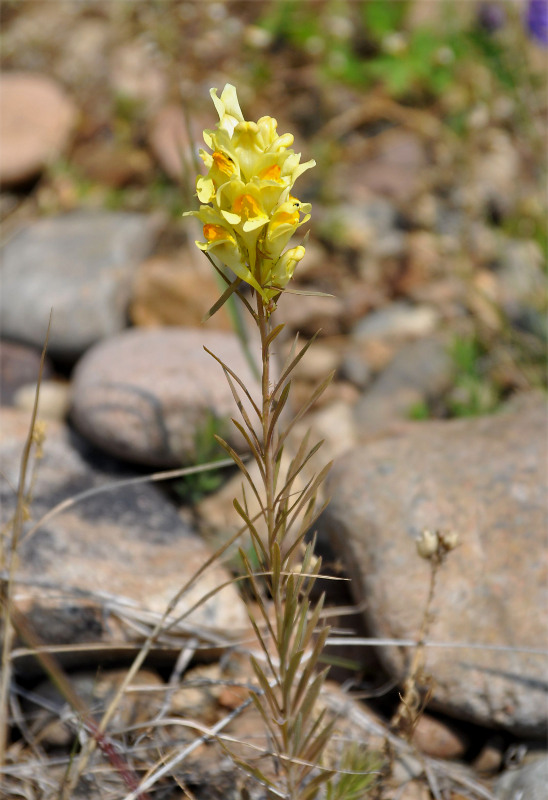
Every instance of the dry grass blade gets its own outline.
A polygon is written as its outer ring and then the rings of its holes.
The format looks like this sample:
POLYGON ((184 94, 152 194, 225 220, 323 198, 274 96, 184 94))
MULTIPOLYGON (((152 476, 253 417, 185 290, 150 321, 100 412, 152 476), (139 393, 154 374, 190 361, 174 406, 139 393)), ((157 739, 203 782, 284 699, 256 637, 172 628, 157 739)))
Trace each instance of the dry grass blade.
MULTIPOLYGON (((246 531, 246 525, 240 529, 212 554, 191 577, 187 580, 183 586, 171 599, 165 611, 143 644, 126 674, 118 689, 104 713, 98 726, 99 733, 104 733, 130 683, 144 663, 154 644, 163 631, 167 620, 183 596, 207 569, 221 557, 237 540, 246 531)), ((85 769, 94 748, 94 740, 90 740, 83 748, 78 761, 76 770, 71 782, 71 789, 85 769)), ((138 795, 133 794, 133 800, 137 800, 138 795)))
POLYGON ((289 289, 285 289, 285 292, 289 294, 304 296, 313 297, 327 297, 332 298, 336 295, 319 291, 289 289))
POLYGON ((0 767, 5 763, 8 729, 7 731, 8 719, 9 689, 12 671, 11 662, 11 651, 13 646, 14 630, 12 625, 13 607, 13 585, 15 574, 17 551, 23 529, 25 502, 25 489, 31 451, 33 445, 38 411, 39 396, 51 326, 52 312, 50 313, 45 340, 41 355, 36 389, 31 417, 29 430, 22 453, 15 513, 12 525, 12 532, 11 541, 8 547, 3 548, 9 560, 7 569, 8 577, 1 590, 4 631, 1 662, 2 668, 0 679, 0 767))
MULTIPOLYGON (((31 628, 23 616, 16 610, 12 609, 12 618, 13 624, 22 639, 33 648, 37 658, 52 682, 59 690, 64 698, 79 717, 83 725, 109 761, 114 769, 120 776, 128 789, 135 790, 138 785, 138 779, 134 772, 115 747, 111 740, 100 730, 87 707, 74 690, 68 678, 54 658, 40 647, 41 643, 37 635, 31 628)), ((137 793, 136 800, 151 800, 145 793, 137 793)))

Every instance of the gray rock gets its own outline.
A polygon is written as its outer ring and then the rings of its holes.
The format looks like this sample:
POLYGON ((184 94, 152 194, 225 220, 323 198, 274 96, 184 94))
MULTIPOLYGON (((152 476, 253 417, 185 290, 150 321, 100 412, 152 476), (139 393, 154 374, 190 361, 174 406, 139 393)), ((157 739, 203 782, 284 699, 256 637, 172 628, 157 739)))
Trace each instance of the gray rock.
POLYGON ((534 240, 523 240, 509 239, 502 242, 499 267, 496 272, 500 303, 512 320, 518 318, 522 315, 524 307, 531 306, 544 309, 547 295, 543 253, 539 245, 534 240))
POLYGON ((359 431, 362 436, 375 434, 389 427, 392 423, 409 418, 414 406, 436 399, 449 389, 453 380, 455 367, 443 339, 433 338, 425 338, 404 346, 367 390, 357 404, 354 411, 359 431))
POLYGON ((238 415, 235 402, 220 365, 202 349, 206 346, 238 374, 258 399, 259 387, 243 354, 237 337, 232 333, 181 328, 131 329, 93 347, 77 365, 73 377, 73 398, 72 419, 78 430, 96 445, 111 454, 139 463, 165 467, 194 463, 201 454, 197 452, 197 437, 213 419, 218 422, 217 432, 241 449, 243 442, 230 422, 230 417, 238 415))
MULTIPOLYGON (((80 642, 118 643, 138 640, 166 609, 168 603, 210 556, 211 551, 180 516, 155 484, 141 483, 92 494, 47 519, 32 533, 32 527, 55 505, 83 492, 112 484, 114 480, 133 477, 107 458, 93 454, 87 444, 61 424, 51 422, 47 424, 43 458, 39 460, 30 507, 32 519, 26 523, 18 548, 18 562, 15 581, 15 604, 45 642, 74 644, 80 642)), ((0 468, 4 479, 0 482, 1 520, 4 525, 14 511, 14 494, 12 487, 17 485, 20 459, 31 415, 14 409, 2 409, 3 433, 0 444, 0 468)), ((228 585, 191 612, 179 630, 190 624, 191 630, 205 626, 227 632, 246 624, 246 611, 234 588, 228 585)), ((226 571, 216 563, 202 575, 177 604, 175 615, 186 612, 203 596, 228 580, 226 571)))
POLYGON ((516 769, 505 772, 496 783, 495 796, 498 800, 545 800, 548 784, 548 756, 544 755, 531 761, 516 769))
MULTIPOLYGON (((344 456, 332 469, 325 492, 332 498, 326 513, 326 526, 336 552, 353 578, 352 588, 358 603, 366 602, 365 618, 372 633, 379 637, 413 638, 418 635, 428 593, 430 566, 416 555, 415 539, 424 529, 457 531, 462 544, 451 554, 438 577, 430 641, 478 644, 480 649, 428 648, 426 670, 434 679, 433 705, 453 716, 531 736, 544 736, 548 719, 547 706, 546 655, 519 652, 519 648, 545 648, 548 622, 548 553, 546 547, 547 418, 544 397, 533 396, 511 406, 505 413, 479 419, 416 423, 412 431, 371 443, 344 456), (508 646, 508 651, 481 649, 482 644, 508 646)), ((409 650, 384 646, 379 652, 390 674, 402 678, 409 662, 409 650)))
POLYGON ((350 382, 360 389, 364 390, 371 381, 373 373, 372 368, 365 357, 362 357, 355 347, 344 355, 340 366, 339 373, 342 378, 350 382))
POLYGON ((370 313, 357 323, 352 332, 353 338, 358 341, 364 341, 374 339, 402 340, 420 337, 432 333, 438 323, 439 317, 435 309, 429 306, 413 306, 405 302, 396 301, 385 307, 370 313))
POLYGON ((372 248, 377 252, 378 241, 391 240, 397 233, 394 229, 396 218, 396 210, 392 203, 382 198, 374 196, 369 196, 350 204, 340 204, 319 210, 317 227, 321 235, 340 248, 345 250, 350 249, 360 250, 372 248))
POLYGON ((0 331, 6 337, 41 348, 44 343, 51 309, 53 314, 48 354, 62 359, 73 360, 99 339, 112 335, 125 327, 134 268, 150 253, 155 239, 157 225, 154 218, 132 213, 102 213, 78 212, 32 223, 10 239, 3 249, 1 270, 0 331))

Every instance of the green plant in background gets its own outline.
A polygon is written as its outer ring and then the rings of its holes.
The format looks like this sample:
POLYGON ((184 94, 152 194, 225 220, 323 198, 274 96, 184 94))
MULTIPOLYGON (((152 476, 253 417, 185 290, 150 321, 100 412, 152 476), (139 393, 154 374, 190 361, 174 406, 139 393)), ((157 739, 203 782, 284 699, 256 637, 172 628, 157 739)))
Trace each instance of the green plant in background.
MULTIPOLYGON (((520 92, 515 91, 517 74, 523 77, 524 65, 517 63, 519 45, 509 36, 499 36, 474 19, 463 25, 454 11, 458 3, 442 0, 443 24, 435 27, 424 24, 411 29, 407 24, 408 13, 412 4, 406 0, 356 0, 332 0, 319 7, 313 3, 303 3, 298 0, 271 0, 258 23, 275 44, 284 43, 304 52, 316 65, 322 77, 332 81, 343 81, 362 89, 380 85, 392 96, 398 99, 419 94, 440 98, 450 85, 465 82, 473 91, 477 64, 483 64, 487 68, 498 88, 511 91, 519 101, 520 92)), ((513 18, 509 8, 509 28, 522 34, 520 21, 513 18)), ((460 118, 457 113, 454 123, 460 118)))
POLYGON ((378 772, 382 767, 384 762, 380 754, 364 750, 358 742, 351 742, 345 748, 342 754, 340 762, 339 773, 336 778, 331 778, 326 787, 326 800, 362 800, 375 786, 377 780, 378 772))
POLYGON ((501 399, 500 392, 494 383, 490 378, 485 366, 486 352, 476 336, 469 337, 456 337, 450 349, 450 354, 454 362, 456 373, 453 389, 448 397, 448 409, 451 415, 457 417, 475 416, 492 412, 500 405, 501 399))
MULTIPOLYGON (((195 466, 223 460, 223 455, 215 437, 223 434, 224 424, 212 412, 208 412, 205 422, 196 431, 194 438, 195 457, 193 461, 195 466)), ((174 483, 174 489, 183 502, 193 505, 200 501, 203 497, 219 488, 223 481, 221 470, 212 469, 202 472, 189 474, 174 483)))
POLYGON ((315 162, 300 163, 300 155, 292 151, 293 135, 278 135, 276 119, 263 116, 257 123, 244 120, 234 87, 227 84, 219 98, 215 90, 210 90, 220 120, 216 130, 204 130, 204 139, 210 151, 200 151, 209 173, 196 179, 200 210, 186 212, 201 220, 204 240, 195 244, 209 256, 215 256, 232 274, 216 267, 228 287, 209 312, 213 315, 234 293, 239 296, 257 327, 260 335, 261 397, 258 401, 235 372, 212 353, 224 371, 242 420, 233 420, 258 466, 260 480, 256 484, 239 454, 223 439, 215 436, 241 471, 260 508, 260 523, 249 515, 245 490, 242 499, 234 499, 234 505, 249 533, 253 546, 254 564, 242 548, 239 552, 254 610, 248 609, 258 648, 250 660, 259 686, 251 696, 268 732, 277 779, 264 768, 264 755, 255 760, 232 757, 237 763, 267 787, 269 797, 284 797, 290 800, 313 800, 334 772, 320 767, 322 754, 332 734, 333 722, 326 722, 325 711, 317 711, 317 701, 328 670, 316 671, 330 629, 321 622, 324 597, 313 603, 310 595, 322 565, 311 544, 304 545, 304 538, 320 512, 315 497, 330 465, 308 479, 301 491, 295 483, 322 443, 311 445, 307 434, 284 474, 280 466, 289 431, 327 387, 332 375, 322 382, 296 416, 283 427, 279 423, 290 392, 292 371, 307 351, 310 341, 297 355, 295 343, 278 377, 272 367, 272 349, 284 325, 273 325, 272 315, 306 249, 301 245, 287 248, 294 233, 310 216, 310 207, 291 194, 296 179, 315 162), (265 581, 272 600, 272 610, 266 600, 260 584, 265 581), (240 290, 244 283, 252 288, 252 300, 240 290))

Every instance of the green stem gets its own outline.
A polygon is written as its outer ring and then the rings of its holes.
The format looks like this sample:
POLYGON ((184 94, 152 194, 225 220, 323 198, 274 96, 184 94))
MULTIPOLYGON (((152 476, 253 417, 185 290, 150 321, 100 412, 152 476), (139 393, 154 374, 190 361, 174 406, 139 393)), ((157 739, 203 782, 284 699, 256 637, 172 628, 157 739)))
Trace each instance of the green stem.
POLYGON ((270 389, 270 348, 267 339, 270 332, 270 321, 265 311, 262 297, 257 293, 257 303, 258 319, 261 341, 262 363, 262 376, 261 380, 262 390, 262 417, 263 453, 265 473, 265 482, 267 519, 266 519, 268 538, 268 550, 271 556, 273 543, 275 523, 275 515, 274 502, 275 496, 274 479, 273 436, 269 442, 268 433, 271 422, 272 411, 270 389))
MULTIPOLYGON (((267 554, 268 562, 265 569, 271 574, 270 587, 275 609, 276 623, 274 628, 276 639, 274 643, 279 659, 277 674, 273 676, 279 688, 278 702, 280 706, 282 719, 279 724, 279 729, 285 756, 292 754, 293 750, 290 731, 287 722, 290 713, 291 691, 287 684, 288 658, 281 655, 282 645, 284 637, 284 622, 285 592, 287 577, 283 574, 288 565, 283 560, 283 541, 278 543, 276 533, 275 476, 275 455, 277 444, 277 436, 269 436, 270 427, 275 408, 271 394, 271 385, 270 345, 268 338, 272 328, 269 314, 265 308, 263 299, 257 292, 257 318, 261 341, 262 363, 261 387, 262 391, 262 413, 261 417, 263 446, 264 482, 266 498, 267 554), (275 574, 273 570, 274 558, 274 549, 279 546, 281 551, 281 570, 275 574)), ((289 760, 284 760, 281 767, 285 773, 287 797, 291 800, 297 800, 299 783, 294 764, 289 760)))

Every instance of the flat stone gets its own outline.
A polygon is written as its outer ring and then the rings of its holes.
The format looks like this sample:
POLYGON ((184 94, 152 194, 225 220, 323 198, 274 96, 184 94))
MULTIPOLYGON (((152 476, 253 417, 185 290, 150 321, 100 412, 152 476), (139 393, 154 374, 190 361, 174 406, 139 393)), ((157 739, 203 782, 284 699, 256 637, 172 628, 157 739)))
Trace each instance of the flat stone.
POLYGON ((433 307, 427 306, 413 306, 407 303, 396 301, 385 307, 370 313, 357 323, 352 332, 353 338, 357 341, 365 341, 373 339, 404 340, 412 339, 427 335, 433 332, 439 320, 439 316, 433 307))
POLYGON ((72 361, 99 339, 112 335, 125 327, 133 273, 136 265, 150 253, 156 236, 157 224, 154 218, 135 213, 103 212, 77 212, 59 217, 39 220, 20 230, 3 248, 1 269, 2 295, 0 301, 0 330, 4 336, 39 348, 43 346, 51 310, 53 314, 48 350, 50 356, 72 361))
MULTIPOLYGON (((426 671, 434 677, 433 705, 449 715, 530 736, 544 736, 548 719, 546 696, 546 656, 522 651, 518 648, 545 648, 548 622, 548 554, 546 547, 547 416, 544 397, 533 395, 516 400, 504 413, 477 419, 416 423, 413 430, 354 449, 337 462, 328 478, 326 493, 332 498, 326 513, 326 528, 352 579, 352 589, 358 603, 366 602, 365 619, 373 636, 414 639, 419 633, 428 593, 430 566, 416 554, 415 540, 424 529, 458 531, 461 545, 450 554, 438 577, 433 609, 434 617, 428 638, 432 641, 478 645, 478 649, 444 647, 427 650, 426 671), (509 647, 509 651, 492 651, 487 645, 509 647)), ((378 650, 389 673, 401 680, 409 663, 409 649, 386 646, 378 650)))
POLYGON ((239 414, 221 366, 202 348, 206 347, 238 374, 257 400, 259 395, 259 387, 243 354, 238 338, 232 333, 185 328, 138 329, 127 330, 91 349, 78 364, 73 375, 73 398, 72 419, 78 430, 97 446, 111 454, 138 463, 166 467, 195 463, 199 455, 197 441, 201 431, 215 419, 218 432, 240 450, 245 446, 243 440, 229 420, 239 414))
MULTIPOLYGON (((111 460, 93 451, 86 442, 59 423, 48 422, 43 450, 32 491, 31 518, 25 525, 19 544, 15 586, 15 604, 46 643, 85 643, 117 644, 140 641, 165 611, 169 602, 211 555, 211 551, 170 503, 157 485, 149 483, 129 485, 89 495, 47 519, 32 531, 43 515, 59 503, 88 490, 108 487, 116 480, 136 477, 111 460)), ((14 508, 13 486, 17 485, 21 455, 30 420, 29 413, 7 408, 1 410, 0 469, 5 479, 0 484, 0 504, 2 525, 10 518, 14 508)), ((170 631, 174 637, 188 631, 199 632, 203 627, 228 633, 247 625, 247 613, 234 587, 226 586, 192 611, 170 631)), ((202 597, 227 581, 230 577, 220 565, 214 564, 189 588, 176 605, 171 620, 189 611, 202 597)))
MULTIPOLYGON (((191 327, 199 327, 204 317, 223 291, 215 279, 213 268, 193 244, 191 252, 186 248, 174 257, 157 256, 146 260, 138 267, 132 291, 132 297, 130 305, 130 316, 135 325, 153 327, 175 325, 191 327)), ((208 328, 232 330, 232 325, 227 310, 223 306, 208 322, 208 328)))
POLYGON ((59 85, 49 77, 38 73, 4 72, 0 79, 0 182, 5 185, 14 185, 33 178, 49 163, 61 155, 68 142, 76 120, 77 112, 76 107, 59 85))

